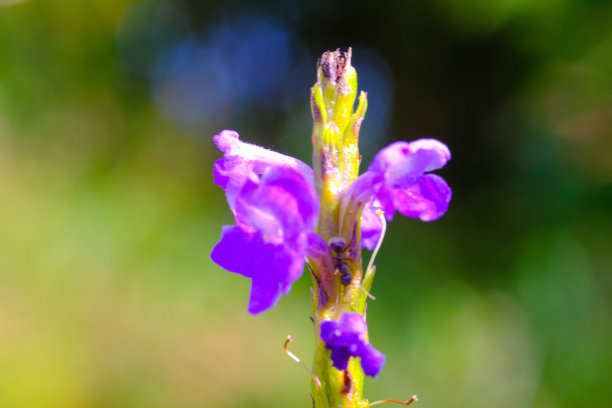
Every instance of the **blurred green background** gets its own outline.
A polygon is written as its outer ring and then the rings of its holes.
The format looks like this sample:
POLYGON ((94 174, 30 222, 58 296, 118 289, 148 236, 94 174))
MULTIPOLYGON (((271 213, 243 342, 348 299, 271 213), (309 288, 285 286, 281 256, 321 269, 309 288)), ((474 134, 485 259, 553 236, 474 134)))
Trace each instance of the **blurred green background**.
POLYGON ((455 191, 450 209, 442 219, 429 224, 396 216, 378 258, 378 272, 368 312, 372 343, 388 357, 379 379, 365 383, 369 399, 420 397, 418 407, 610 407, 612 393, 612 3, 604 0, 557 0, 311 1, 248 1, 0 0, 0 407, 111 407, 310 407, 309 376, 282 352, 287 333, 296 339, 290 348, 308 363, 313 355, 307 275, 275 309, 254 317, 246 312, 249 282, 214 265, 208 257, 223 224, 233 224, 222 190, 212 184, 212 163, 220 156, 210 138, 224 127, 238 130, 243 139, 310 161, 309 88, 315 80, 315 60, 324 50, 351 46, 361 88, 369 93, 370 107, 361 132, 364 169, 378 149, 395 140, 435 137, 450 145, 454 159, 440 172, 455 191))

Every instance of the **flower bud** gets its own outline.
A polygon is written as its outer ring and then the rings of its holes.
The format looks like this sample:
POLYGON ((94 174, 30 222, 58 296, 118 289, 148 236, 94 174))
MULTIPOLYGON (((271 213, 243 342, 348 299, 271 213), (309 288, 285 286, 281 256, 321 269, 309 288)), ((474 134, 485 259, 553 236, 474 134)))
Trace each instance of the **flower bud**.
MULTIPOLYGON (((314 149, 313 160, 315 175, 315 187, 321 199, 321 212, 320 225, 327 223, 332 226, 331 218, 336 209, 338 198, 358 176, 359 160, 358 139, 359 131, 367 106, 367 95, 361 91, 357 111, 353 110, 357 94, 357 74, 351 63, 351 48, 344 54, 338 50, 325 52, 317 62, 317 81, 311 89, 311 108, 313 119, 313 127, 312 140, 314 149)), ((334 235, 334 231, 322 231, 326 239, 334 235)))
POLYGON ((351 64, 351 51, 350 47, 347 53, 341 54, 339 50, 332 52, 328 51, 324 53, 317 63, 317 72, 318 84, 321 90, 323 102, 325 106, 328 121, 334 121, 342 133, 344 133, 353 113, 353 107, 357 93, 357 75, 355 70, 351 64))

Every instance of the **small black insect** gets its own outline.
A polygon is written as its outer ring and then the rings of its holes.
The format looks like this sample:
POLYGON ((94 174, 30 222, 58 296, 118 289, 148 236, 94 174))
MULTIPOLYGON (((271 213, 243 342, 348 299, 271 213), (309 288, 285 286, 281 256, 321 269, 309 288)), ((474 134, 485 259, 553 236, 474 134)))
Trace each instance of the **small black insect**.
POLYGON ((342 252, 344 252, 348 247, 345 240, 340 237, 334 237, 329 240, 329 245, 331 249, 334 254, 333 259, 334 266, 336 270, 340 276, 340 282, 345 286, 349 285, 352 279, 352 275, 348 272, 348 268, 342 256, 342 252))

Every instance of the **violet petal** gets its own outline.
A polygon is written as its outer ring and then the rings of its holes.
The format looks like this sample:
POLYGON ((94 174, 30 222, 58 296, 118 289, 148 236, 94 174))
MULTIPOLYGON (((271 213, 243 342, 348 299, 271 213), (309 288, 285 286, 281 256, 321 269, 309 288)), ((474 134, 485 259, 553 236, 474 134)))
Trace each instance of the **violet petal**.
POLYGON ((365 374, 375 378, 382 368, 386 359, 383 353, 375 349, 369 344, 364 347, 361 356, 361 365, 363 370, 365 374))
POLYGON ((379 152, 374 159, 367 173, 371 172, 378 175, 373 178, 372 192, 382 207, 388 220, 391 220, 396 210, 407 216, 419 218, 424 221, 431 221, 437 219, 446 212, 452 193, 445 181, 440 176, 423 173, 443 167, 451 157, 448 147, 435 139, 420 139, 409 143, 405 142, 395 142, 379 152))
POLYGON ((407 142, 401 141, 395 142, 383 149, 376 155, 368 169, 370 171, 385 173, 389 171, 395 174, 391 174, 387 177, 396 178, 401 178, 411 176, 415 176, 441 168, 447 163, 451 156, 450 151, 446 145, 439 141, 434 139, 419 139, 412 142, 407 142))
POLYGON ((298 249, 283 243, 279 245, 265 241, 262 235, 257 231, 251 232, 237 226, 224 226, 221 240, 214 248, 211 254, 212 260, 225 269, 252 279, 252 285, 248 311, 254 314, 259 313, 275 305, 281 294, 287 294, 292 284, 301 274, 304 262, 305 242, 297 243, 298 249))
POLYGON ((326 345, 326 349, 331 350, 332 365, 339 370, 344 370, 348 367, 349 357, 360 357, 362 367, 367 375, 374 377, 378 374, 384 363, 385 359, 384 355, 367 343, 366 339, 367 333, 367 328, 365 320, 361 314, 357 313, 343 313, 339 322, 334 320, 328 320, 321 322, 320 329, 320 336, 326 345))
POLYGON ((314 172, 307 164, 295 158, 255 145, 241 141, 237 132, 230 130, 224 130, 213 137, 213 139, 218 148, 224 153, 224 160, 229 161, 223 166, 225 170, 229 170, 237 164, 229 158, 239 158, 239 161, 249 163, 255 173, 260 174, 267 166, 283 166, 292 168, 296 170, 312 185, 314 178, 314 172))
POLYGON ((416 179, 411 183, 404 187, 393 190, 392 195, 394 204, 397 210, 404 215, 421 219, 423 221, 432 221, 442 216, 447 210, 452 194, 451 190, 443 178, 434 174, 427 174, 416 179))

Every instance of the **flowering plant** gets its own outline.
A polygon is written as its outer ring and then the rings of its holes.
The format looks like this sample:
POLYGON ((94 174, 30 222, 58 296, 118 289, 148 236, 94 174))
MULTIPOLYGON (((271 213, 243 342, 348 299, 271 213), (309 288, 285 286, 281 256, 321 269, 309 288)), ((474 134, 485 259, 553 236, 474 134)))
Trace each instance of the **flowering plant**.
POLYGON ((317 65, 317 81, 311 90, 311 107, 314 124, 312 134, 313 152, 313 168, 294 158, 241 141, 237 132, 225 130, 212 138, 224 156, 214 164, 214 181, 225 190, 228 203, 237 225, 223 227, 221 239, 212 251, 211 258, 223 268, 251 279, 252 283, 248 307, 249 313, 260 313, 276 305, 281 295, 286 295, 307 266, 313 281, 312 300, 316 343, 312 387, 314 407, 366 407, 376 404, 364 399, 362 391, 364 375, 376 377, 385 362, 385 356, 369 343, 365 312, 367 299, 375 273, 374 258, 383 238, 387 220, 391 221, 396 212, 425 221, 435 220, 446 212, 452 192, 442 177, 429 172, 443 167, 450 158, 450 151, 442 142, 431 139, 392 143, 377 154, 365 173, 358 175, 360 160, 358 145, 359 130, 367 108, 367 95, 363 91, 359 94, 357 109, 353 110, 357 94, 357 74, 351 63, 351 49, 343 55, 338 51, 324 53, 317 65), (364 271, 361 255, 362 248, 374 250, 368 266, 364 271))

